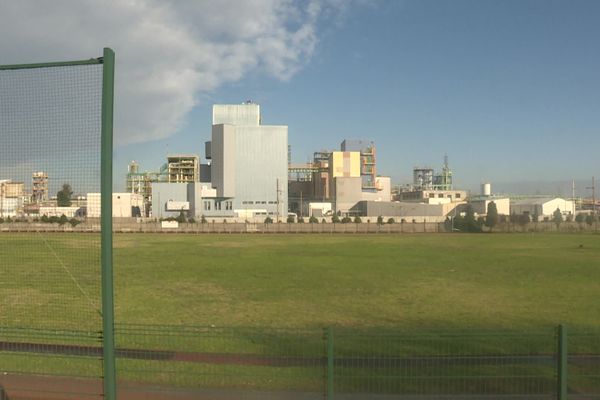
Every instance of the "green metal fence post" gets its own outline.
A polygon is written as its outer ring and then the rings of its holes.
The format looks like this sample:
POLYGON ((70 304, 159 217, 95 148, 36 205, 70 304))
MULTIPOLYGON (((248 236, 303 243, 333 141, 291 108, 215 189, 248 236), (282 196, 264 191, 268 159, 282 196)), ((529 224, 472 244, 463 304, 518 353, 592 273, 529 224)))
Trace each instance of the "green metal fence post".
POLYGON ((327 392, 327 400, 333 400, 334 398, 334 345, 333 328, 328 326, 327 331, 327 392))
POLYGON ((114 71, 115 54, 110 48, 104 48, 103 59, 103 80, 102 103, 101 136, 101 243, 102 299, 103 345, 104 398, 111 400, 116 400, 115 344, 114 339, 114 314, 113 291, 113 257, 112 250, 113 246, 112 227, 112 165, 113 143, 114 71))
POLYGON ((558 344, 557 371, 558 369, 557 396, 558 400, 567 400, 567 390, 568 386, 567 377, 568 360, 567 341, 567 330, 565 326, 559 324, 558 329, 558 344))

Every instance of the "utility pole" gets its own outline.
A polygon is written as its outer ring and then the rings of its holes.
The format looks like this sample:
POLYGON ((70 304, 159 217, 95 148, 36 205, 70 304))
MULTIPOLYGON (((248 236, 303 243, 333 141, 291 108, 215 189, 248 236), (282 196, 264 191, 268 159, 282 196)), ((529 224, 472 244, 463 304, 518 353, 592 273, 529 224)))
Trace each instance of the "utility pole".
POLYGON ((276 214, 277 223, 279 223, 279 207, 280 209, 279 202, 280 204, 279 197, 279 180, 277 177, 276 182, 276 199, 277 197, 276 204, 277 207, 276 214))
POLYGON ((304 217, 303 216, 303 210, 302 212, 303 208, 303 196, 302 198, 303 194, 301 190, 300 193, 300 218, 304 217))
POLYGON ((592 186, 590 187, 585 188, 587 189, 591 189, 592 191, 592 214, 594 218, 595 231, 596 229, 597 231, 597 224, 596 207, 595 188, 595 178, 593 175, 592 180, 592 186))

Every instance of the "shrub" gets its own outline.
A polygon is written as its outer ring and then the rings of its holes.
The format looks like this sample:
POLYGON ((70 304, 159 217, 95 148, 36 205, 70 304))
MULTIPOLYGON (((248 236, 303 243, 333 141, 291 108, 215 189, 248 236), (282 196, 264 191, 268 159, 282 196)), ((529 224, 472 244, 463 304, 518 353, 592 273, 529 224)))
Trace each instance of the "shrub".
POLYGON ((378 216, 377 219, 377 223, 378 225, 382 225, 384 222, 384 221, 382 216, 378 216))
POLYGON ((178 222, 181 223, 187 222, 186 221, 187 219, 183 211, 180 211, 180 213, 178 217, 174 219, 178 222))
POLYGON ((265 224, 271 224, 273 223, 273 219, 268 216, 267 216, 264 221, 265 224))
POLYGON ((69 219, 63 214, 58 220, 59 225, 63 225, 67 223, 68 221, 69 223, 69 219))
POLYGON ((327 222, 325 218, 322 218, 322 219, 321 223, 325 224, 327 222))
POLYGON ((362 221, 360 217, 359 216, 355 216, 354 221, 356 223, 362 223, 362 221))
POLYGON ((317 218, 315 216, 311 216, 309 219, 309 223, 317 223, 319 222, 317 218))
POLYGON ((294 223, 295 221, 295 220, 294 216, 291 216, 291 215, 287 217, 287 223, 294 223))
POLYGON ((394 224, 395 222, 394 218, 389 218, 387 222, 389 224, 394 224))
POLYGON ((303 217, 299 217, 297 222, 299 223, 303 223, 305 222, 303 217))
POLYGON ((335 213, 332 217, 332 223, 340 223, 340 219, 338 215, 336 214, 335 213))
POLYGON ((342 218, 341 223, 347 224, 345 223, 351 223, 352 221, 352 219, 350 217, 346 216, 342 218))
POLYGON ((75 218, 71 218, 69 221, 70 225, 73 227, 74 227, 80 224, 82 222, 80 221, 75 218))

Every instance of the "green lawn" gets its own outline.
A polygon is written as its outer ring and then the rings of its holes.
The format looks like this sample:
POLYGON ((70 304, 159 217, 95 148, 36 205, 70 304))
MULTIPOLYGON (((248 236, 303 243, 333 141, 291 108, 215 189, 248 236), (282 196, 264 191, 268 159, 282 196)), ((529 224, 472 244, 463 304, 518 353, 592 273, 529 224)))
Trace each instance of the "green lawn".
MULTIPOLYGON (((357 328, 383 328, 406 331, 472 331, 501 329, 516 330, 543 329, 562 323, 581 330, 600 328, 600 236, 591 234, 498 234, 306 235, 201 235, 124 234, 115 236, 115 297, 117 322, 125 323, 302 328, 319 328, 325 326, 357 328)), ((0 263, 6 272, 0 281, 0 325, 81 328, 98 324, 99 283, 96 235, 47 234, 43 242, 35 235, 1 233, 0 238, 0 263)))
POLYGON ((600 327, 600 235, 523 234, 353 235, 164 235, 118 235, 115 239, 116 316, 119 322, 230 326, 287 327, 309 328, 327 326, 362 328, 378 327, 405 330, 469 330, 546 328, 561 323, 584 330, 600 327))

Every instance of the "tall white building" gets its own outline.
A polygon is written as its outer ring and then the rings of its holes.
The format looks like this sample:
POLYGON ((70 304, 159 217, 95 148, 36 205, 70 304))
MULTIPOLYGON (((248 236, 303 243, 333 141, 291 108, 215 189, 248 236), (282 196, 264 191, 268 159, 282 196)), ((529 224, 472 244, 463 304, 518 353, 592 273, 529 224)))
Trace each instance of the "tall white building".
POLYGON ((240 105, 214 105, 213 110, 211 154, 211 175, 212 187, 216 189, 216 198, 212 199, 203 198, 203 207, 207 215, 221 214, 225 216, 229 212, 237 216, 267 216, 285 218, 288 210, 287 175, 288 126, 282 125, 265 125, 261 124, 260 105, 248 102, 240 105))

